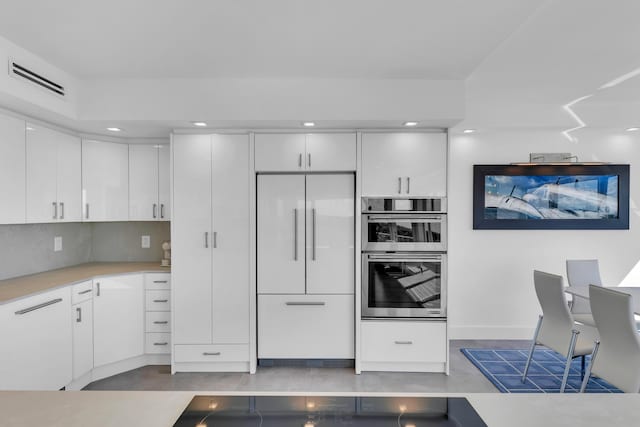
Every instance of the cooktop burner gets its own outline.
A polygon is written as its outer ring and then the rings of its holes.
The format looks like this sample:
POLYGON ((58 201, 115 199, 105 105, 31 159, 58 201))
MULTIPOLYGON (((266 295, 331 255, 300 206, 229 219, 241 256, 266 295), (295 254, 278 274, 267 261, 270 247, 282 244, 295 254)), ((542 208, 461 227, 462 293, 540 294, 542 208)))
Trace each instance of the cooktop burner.
POLYGON ((400 427, 488 427, 465 398, 429 397, 342 397, 320 396, 195 396, 173 427, 221 427, 230 426, 281 427, 379 426, 400 427))

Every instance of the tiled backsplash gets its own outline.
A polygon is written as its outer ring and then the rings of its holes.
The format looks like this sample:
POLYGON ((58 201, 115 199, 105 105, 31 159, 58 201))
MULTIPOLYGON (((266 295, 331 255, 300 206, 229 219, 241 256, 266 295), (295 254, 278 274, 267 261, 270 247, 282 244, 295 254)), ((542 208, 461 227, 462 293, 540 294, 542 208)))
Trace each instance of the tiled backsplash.
POLYGON ((100 261, 156 261, 162 258, 161 242, 170 239, 170 222, 113 222, 111 223, 75 223, 0 225, 0 280, 64 267, 82 263, 100 261), (141 235, 150 235, 151 245, 149 249, 141 248, 141 235), (62 237, 62 251, 54 253, 54 239, 57 235, 62 237))

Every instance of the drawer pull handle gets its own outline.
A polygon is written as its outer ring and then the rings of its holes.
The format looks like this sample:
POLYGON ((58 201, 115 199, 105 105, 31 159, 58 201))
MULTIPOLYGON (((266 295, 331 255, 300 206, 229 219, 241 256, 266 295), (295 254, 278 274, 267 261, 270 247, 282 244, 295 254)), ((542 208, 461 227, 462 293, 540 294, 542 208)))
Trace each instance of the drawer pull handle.
POLYGON ((410 345, 414 343, 411 341, 395 341, 395 344, 404 345, 410 345))
POLYGON ((153 302, 158 303, 164 303, 168 302, 168 299, 155 299, 157 300, 153 300, 153 302))
POLYGON ((157 324, 168 324, 168 321, 155 321, 152 323, 157 324))
POLYGON ((92 289, 86 289, 86 290, 78 292, 79 295, 82 295, 87 293, 92 292, 92 289))
POLYGON ((153 283, 168 283, 168 281, 166 280, 154 280, 153 283))
POLYGON ((42 308, 58 303, 62 301, 62 298, 56 298, 58 299, 51 300, 37 305, 20 310, 16 311, 14 315, 22 315, 42 308))
POLYGON ((318 301, 314 302, 286 302, 285 304, 288 306, 323 306, 327 303, 319 301, 318 301))
POLYGON ((203 352, 202 354, 205 356, 218 356, 222 353, 218 352, 203 352))
POLYGON ((168 342, 162 342, 160 343, 155 343, 152 345, 157 346, 164 346, 168 345, 168 342))

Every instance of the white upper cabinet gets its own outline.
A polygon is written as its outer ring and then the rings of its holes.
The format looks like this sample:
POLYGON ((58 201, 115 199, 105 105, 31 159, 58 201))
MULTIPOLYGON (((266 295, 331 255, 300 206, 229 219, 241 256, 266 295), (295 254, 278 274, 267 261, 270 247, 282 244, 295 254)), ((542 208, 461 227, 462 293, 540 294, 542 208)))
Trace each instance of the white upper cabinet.
POLYGON ((342 134, 334 133, 328 133, 324 134, 306 134, 306 161, 307 171, 354 171, 356 168, 356 133, 350 133, 342 134))
POLYGON ((445 133, 363 133, 362 138, 362 194, 366 196, 446 196, 447 138, 445 133))
POLYGON ((130 144, 129 149, 129 219, 135 221, 157 221, 168 220, 170 208, 169 203, 169 145, 140 145, 130 144))
POLYGON ((160 207, 159 214, 160 220, 170 220, 171 216, 170 191, 170 148, 169 144, 163 144, 158 146, 158 161, 159 165, 158 174, 158 183, 159 203, 160 207))
POLYGON ((26 221, 34 223, 79 221, 81 217, 81 146, 80 139, 37 125, 27 124, 26 143, 26 221))
POLYGON ((83 216, 84 221, 127 221, 129 212, 128 203, 128 145, 116 143, 88 140, 82 140, 82 182, 83 216))
POLYGON ((0 115, 0 197, 2 204, 0 211, 0 224, 11 224, 24 223, 26 218, 25 207, 25 121, 8 116, 0 115))
POLYGON ((356 169, 356 133, 350 133, 342 134, 334 133, 324 134, 255 134, 255 170, 260 172, 322 171, 352 171, 356 169))
POLYGON ((256 171, 305 171, 305 134, 255 134, 255 167, 256 171))

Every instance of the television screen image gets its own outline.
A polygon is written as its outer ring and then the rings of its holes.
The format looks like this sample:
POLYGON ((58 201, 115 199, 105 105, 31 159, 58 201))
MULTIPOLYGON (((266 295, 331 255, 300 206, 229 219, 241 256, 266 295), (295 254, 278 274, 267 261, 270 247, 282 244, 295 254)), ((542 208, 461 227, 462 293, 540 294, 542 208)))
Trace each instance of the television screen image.
POLYGON ((629 229, 629 165, 599 164, 552 165, 538 164, 516 165, 474 165, 474 188, 473 225, 474 229, 629 229))
POLYGON ((488 175, 485 178, 485 202, 484 215, 485 219, 577 219, 584 218, 595 219, 618 218, 618 175, 578 176, 522 176, 488 175))

